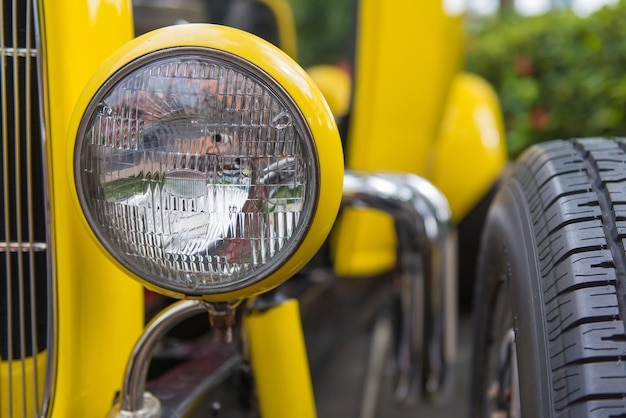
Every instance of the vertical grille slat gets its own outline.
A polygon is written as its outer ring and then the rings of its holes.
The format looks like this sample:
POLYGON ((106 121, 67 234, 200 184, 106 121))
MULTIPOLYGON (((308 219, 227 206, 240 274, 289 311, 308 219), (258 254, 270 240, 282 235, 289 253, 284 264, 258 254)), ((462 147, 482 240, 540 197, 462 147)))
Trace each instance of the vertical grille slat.
MULTIPOLYGON (((28 248, 29 248, 28 257, 29 275, 28 280, 30 289, 29 298, 30 317, 33 324, 37 323, 36 301, 35 290, 36 283, 33 248, 34 246, 34 234, 33 227, 34 223, 33 200, 33 190, 32 141, 26 141, 26 164, 27 202, 28 248)), ((24 103, 26 123, 26 138, 33 138, 32 123, 32 68, 32 59, 28 56, 24 57, 25 63, 25 103, 24 103)), ((32 4, 30 1, 26 1, 26 44, 25 46, 27 50, 37 50, 33 47, 32 40, 32 30, 31 25, 33 21, 32 4)), ((38 390, 38 385, 33 385, 33 397, 32 399, 34 411, 39 415, 38 401, 39 397, 38 390)), ((35 326, 30 326, 30 337, 33 347, 38 347, 38 340, 35 326)), ((37 362, 33 362, 32 374, 34 383, 38 381, 38 368, 37 362)), ((27 344, 23 341, 23 348, 27 344)), ((41 147, 41 140, 38 145, 41 147)), ((23 391, 27 390, 24 386, 23 391)))
POLYGON ((1 0, 0 19, 2 23, 0 30, 0 132, 2 136, 0 182, 0 198, 2 202, 0 209, 0 356, 2 373, 0 377, 0 418, 28 417, 39 416, 45 410, 39 385, 49 371, 46 354, 50 316, 47 309, 51 305, 48 272, 48 245, 46 241, 46 212, 44 154, 42 137, 41 98, 38 75, 40 54, 36 47, 35 3, 28 0, 1 0), (9 400, 2 406, 2 398, 9 400))
MULTIPOLYGON (((23 252, 17 252, 17 290, 18 294, 17 309, 17 318, 19 325, 19 354, 21 370, 21 406, 22 416, 27 416, 26 409, 26 366, 25 362, 26 358, 26 329, 24 290, 24 261, 23 252)), ((16 190, 15 199, 16 228, 17 242, 22 243, 23 241, 22 228, 23 224, 22 217, 22 195, 21 191, 23 187, 21 166, 23 150, 21 140, 16 140, 15 145, 14 170, 15 186, 16 190)), ((15 138, 22 138, 21 123, 21 103, 20 96, 21 78, 19 65, 20 61, 20 57, 12 57, 14 82, 13 83, 14 91, 13 97, 14 101, 13 112, 14 110, 14 120, 15 138)), ((12 41, 13 49, 19 46, 17 33, 18 25, 18 14, 13 12, 12 41)), ((17 0, 13 0, 13 10, 17 10, 17 0)), ((25 31, 27 34, 29 23, 26 19, 26 27, 25 31)), ((28 91, 28 86, 24 85, 25 91, 28 91)), ((24 63, 26 65, 30 60, 26 59, 24 63)), ((26 120, 26 125, 31 121, 26 120)), ((31 142, 27 140, 25 145, 31 142)))
MULTIPOLYGON (((8 159, 9 151, 8 123, 7 88, 7 66, 5 54, 1 55, 2 74, 0 87, 2 98, 2 124, 3 146, 3 196, 4 228, 6 242, 10 241, 10 228, 11 224, 10 220, 9 203, 9 163, 8 159)), ((5 254, 6 264, 6 282, 5 286, 6 292, 6 348, 5 353, 0 353, 0 359, 6 360, 13 358, 12 322, 12 289, 10 277, 11 277, 11 257, 9 253, 5 254)), ((6 371, 6 379, 0 379, 0 385, 6 380, 6 388, 0 388, 7 392, 8 396, 9 402, 6 406, 8 417, 12 417, 13 405, 12 401, 13 397, 13 390, 12 385, 13 379, 12 366, 12 362, 9 361, 6 371)), ((5 39, 6 20, 4 4, 2 10, 2 20, 4 29, 0 31, 0 44, 3 49, 6 44, 5 39)), ((11 15, 11 27, 13 21, 11 15)))

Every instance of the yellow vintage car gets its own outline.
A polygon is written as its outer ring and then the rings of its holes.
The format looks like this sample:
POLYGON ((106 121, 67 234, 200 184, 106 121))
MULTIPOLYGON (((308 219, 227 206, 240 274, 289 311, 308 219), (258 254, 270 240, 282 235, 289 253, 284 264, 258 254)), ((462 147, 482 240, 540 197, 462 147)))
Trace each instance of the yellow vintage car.
POLYGON ((130 0, 1 0, 0 73, 2 148, 0 246, 0 417, 174 417, 190 413, 208 389, 229 370, 244 370, 254 389, 249 408, 264 417, 314 417, 316 410, 299 310, 303 292, 284 291, 283 283, 293 276, 307 290, 319 285, 320 270, 334 282, 377 276, 395 285, 393 302, 400 313, 395 333, 396 395, 400 404, 420 398, 439 399, 449 395, 456 358, 457 226, 463 241, 478 242, 478 232, 463 233, 462 225, 492 190, 507 160, 498 101, 486 82, 462 71, 462 9, 448 1, 392 2, 361 0, 355 10, 354 57, 350 76, 331 66, 312 68, 308 73, 299 66, 289 3, 277 0, 259 2, 276 18, 276 46, 248 32, 222 25, 195 23, 164 27, 135 37, 130 0), (231 344, 197 343, 210 351, 176 375, 176 367, 147 381, 152 354, 161 339, 180 322, 199 313, 208 313, 213 335, 231 344), (154 293, 177 299, 146 323, 145 302, 154 299, 154 293))

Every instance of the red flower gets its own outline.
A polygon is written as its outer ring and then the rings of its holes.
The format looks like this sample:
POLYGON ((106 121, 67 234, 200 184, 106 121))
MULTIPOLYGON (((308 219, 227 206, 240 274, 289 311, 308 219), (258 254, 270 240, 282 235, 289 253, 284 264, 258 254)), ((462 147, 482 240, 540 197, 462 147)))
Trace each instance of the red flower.
POLYGON ((514 64, 515 72, 519 77, 528 77, 532 75, 534 71, 534 66, 533 62, 530 57, 524 54, 517 56, 514 64))
POLYGON ((538 131, 544 131, 548 127, 549 121, 549 111, 543 107, 539 106, 532 109, 529 116, 530 118, 530 123, 533 130, 538 131))

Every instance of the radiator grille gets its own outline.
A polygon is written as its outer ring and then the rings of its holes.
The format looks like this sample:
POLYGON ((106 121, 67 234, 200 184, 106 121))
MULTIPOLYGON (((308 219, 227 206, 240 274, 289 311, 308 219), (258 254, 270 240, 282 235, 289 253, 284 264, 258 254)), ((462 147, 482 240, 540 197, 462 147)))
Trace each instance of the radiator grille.
POLYGON ((0 17, 2 24, 0 30, 0 132, 2 136, 0 179, 0 311, 0 353, 2 374, 0 380, 0 418, 40 416, 43 409, 43 382, 47 373, 45 356, 48 340, 48 270, 46 234, 46 213, 44 158, 38 77, 39 53, 36 46, 35 13, 33 4, 27 0, 1 0, 0 17), (44 358, 44 361, 34 361, 33 357, 44 358))

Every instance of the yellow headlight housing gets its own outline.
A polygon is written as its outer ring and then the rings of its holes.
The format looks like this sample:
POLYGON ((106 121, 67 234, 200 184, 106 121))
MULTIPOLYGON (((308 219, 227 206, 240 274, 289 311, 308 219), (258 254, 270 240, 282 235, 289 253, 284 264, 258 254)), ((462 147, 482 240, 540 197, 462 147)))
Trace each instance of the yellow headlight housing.
POLYGON ((326 237, 338 210, 343 172, 341 149, 332 115, 313 83, 288 56, 256 37, 234 29, 209 25, 184 25, 158 30, 135 40, 121 50, 87 89, 74 118, 73 176, 80 205, 93 234, 114 260, 150 287, 175 296, 204 297, 209 300, 223 300, 250 296, 269 289, 287 279, 307 262, 326 237))

